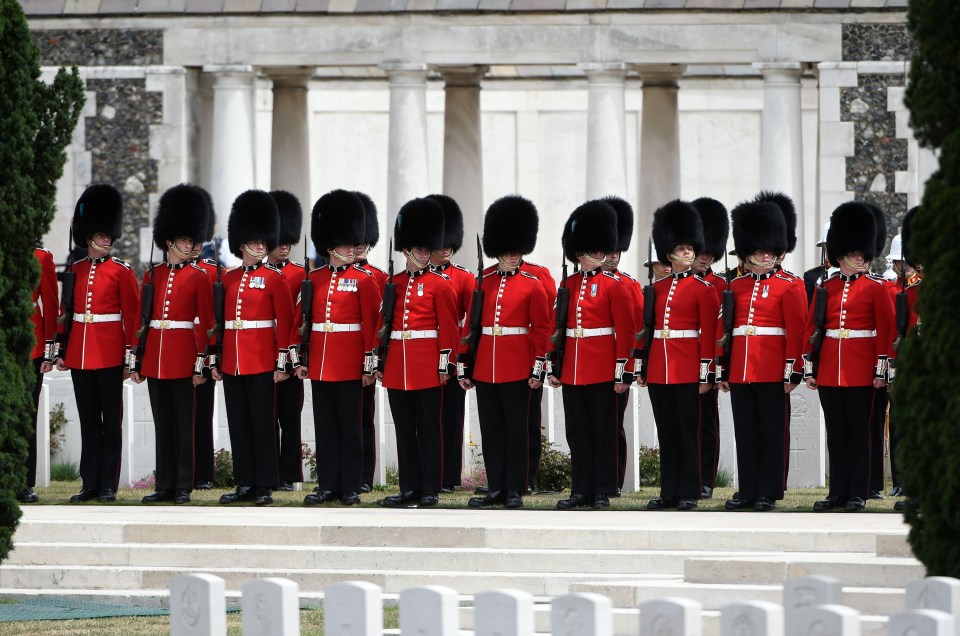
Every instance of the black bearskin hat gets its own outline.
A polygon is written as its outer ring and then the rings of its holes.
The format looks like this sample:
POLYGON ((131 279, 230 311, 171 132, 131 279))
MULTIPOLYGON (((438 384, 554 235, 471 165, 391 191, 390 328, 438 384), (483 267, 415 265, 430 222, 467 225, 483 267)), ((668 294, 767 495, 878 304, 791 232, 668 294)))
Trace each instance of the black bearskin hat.
POLYGON ((632 208, 628 202, 617 196, 609 196, 599 199, 613 208, 617 215, 617 223, 618 241, 616 251, 623 252, 628 250, 631 242, 634 224, 634 214, 632 208))
POLYGON ((769 202, 778 206, 784 218, 787 236, 786 250, 777 254, 788 253, 792 253, 796 246, 797 240, 797 236, 796 232, 798 219, 795 205, 791 198, 782 192, 772 191, 761 191, 753 200, 754 203, 769 202))
POLYGON ((365 213, 365 237, 363 242, 371 248, 375 247, 379 240, 379 233, 378 212, 376 206, 371 198, 363 192, 355 191, 354 193, 361 201, 364 207, 365 213))
POLYGON ((364 242, 365 234, 365 208, 361 199, 353 192, 337 189, 320 197, 313 206, 311 220, 311 237, 318 255, 326 257, 328 250, 340 245, 357 245, 364 242))
POLYGON ((188 237, 201 242, 207 230, 209 214, 207 201, 198 187, 188 184, 181 184, 167 189, 160 198, 156 214, 153 221, 153 237, 154 243, 163 255, 168 251, 167 241, 173 241, 179 237, 188 237))
POLYGON ((908 210, 903 219, 901 229, 901 240, 903 260, 912 267, 916 268, 918 260, 917 255, 917 250, 912 249, 910 243, 912 235, 913 224, 915 223, 916 217, 920 209, 918 205, 908 210))
POLYGON ((122 234, 123 199, 119 191, 110 184, 95 184, 86 188, 76 204, 72 225, 74 244, 79 247, 86 248, 88 240, 96 233, 103 233, 109 235, 115 242, 122 234))
POLYGON ((878 205, 868 202, 864 202, 874 215, 876 226, 875 254, 878 255, 882 254, 887 240, 887 225, 886 218, 882 210, 878 205))
POLYGON ((786 221, 781 208, 771 201, 759 201, 755 200, 742 203, 732 210, 733 234, 735 250, 738 258, 745 261, 750 255, 758 251, 768 251, 777 256, 785 252, 788 243, 786 221))
POLYGON ((601 200, 593 200, 583 204, 573 211, 563 227, 562 240, 565 257, 573 263, 578 263, 577 254, 601 251, 605 253, 616 251, 618 239, 617 230, 617 214, 613 207, 601 200))
POLYGON ((462 246, 464 237, 463 216, 459 206, 453 198, 442 194, 433 194, 426 197, 440 204, 443 209, 444 215, 444 235, 442 248, 450 247, 455 252, 459 251, 462 246))
POLYGON ((876 256, 876 224, 875 215, 867 205, 861 202, 846 202, 837 207, 831 215, 826 245, 828 259, 833 263, 839 263, 843 257, 852 252, 862 252, 866 261, 872 261, 876 256))
POLYGON ((418 198, 407 202, 401 208, 396 217, 394 229, 394 249, 398 251, 408 250, 417 247, 426 248, 430 250, 439 250, 445 248, 444 215, 444 209, 436 200, 428 198, 418 198))
POLYGON ((270 193, 277 205, 280 223, 278 245, 292 245, 298 243, 302 235, 303 214, 301 205, 297 197, 288 191, 280 190, 274 190, 270 193))
POLYGON ((693 207, 697 209, 702 221, 704 240, 704 253, 710 254, 715 262, 721 258, 726 250, 726 246, 729 234, 729 222, 727 210, 723 204, 711 197, 701 197, 692 202, 693 207))
POLYGON ((679 245, 692 245, 696 254, 701 253, 704 249, 703 225, 699 212, 689 203, 678 199, 665 204, 654 212, 652 232, 655 248, 661 263, 670 265, 669 257, 679 245))
POLYGON ((507 195, 493 202, 485 213, 482 241, 484 254, 492 259, 511 253, 529 254, 535 248, 538 230, 538 213, 534 203, 518 195, 507 195))
POLYGON ((228 222, 228 245, 231 253, 241 258, 241 245, 252 240, 262 240, 266 242, 268 252, 276 248, 278 242, 280 221, 276 203, 270 193, 260 190, 248 190, 237 197, 232 206, 228 222))
POLYGON ((200 186, 192 184, 190 185, 195 189, 203 196, 206 203, 206 225, 202 236, 196 237, 198 242, 203 243, 212 241, 214 237, 216 225, 216 217, 213 200, 208 191, 200 186))

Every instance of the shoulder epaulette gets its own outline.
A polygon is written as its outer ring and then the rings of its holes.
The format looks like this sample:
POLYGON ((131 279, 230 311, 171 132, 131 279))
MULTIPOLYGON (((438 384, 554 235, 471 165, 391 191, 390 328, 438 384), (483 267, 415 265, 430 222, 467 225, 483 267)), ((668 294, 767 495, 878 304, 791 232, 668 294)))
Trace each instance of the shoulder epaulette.
POLYGON ((779 274, 783 274, 787 276, 791 277, 794 279, 798 279, 801 277, 796 274, 790 271, 783 268, 781 268, 778 273, 779 274))
POLYGON ((602 274, 607 277, 617 281, 621 281, 620 280, 619 276, 618 276, 612 272, 607 271, 603 271, 602 274))
POLYGON ((216 267, 217 263, 216 259, 206 258, 201 260, 203 261, 202 262, 209 265, 216 267))
POLYGON ((188 265, 192 268, 197 270, 201 272, 206 276, 207 274, 206 270, 205 270, 198 265, 194 262, 192 262, 188 265))
POLYGON ((491 273, 495 270, 497 266, 495 265, 491 265, 483 269, 483 274, 486 275, 487 273, 491 273))
POLYGON ((113 258, 112 256, 112 261, 128 269, 133 269, 132 266, 125 261, 115 256, 113 258))
POLYGON ((535 275, 531 274, 528 272, 521 270, 520 275, 531 279, 539 282, 539 280, 535 275))
POLYGON ((434 274, 444 279, 445 280, 450 280, 449 276, 441 272, 432 269, 428 272, 434 274))
POLYGON ((695 274, 692 278, 696 280, 709 287, 713 287, 713 285, 698 274, 695 274))
POLYGON ((524 260, 524 264, 539 268, 546 268, 543 265, 529 261, 524 260))
POLYGON ((279 274, 283 274, 280 268, 276 265, 272 263, 266 262, 268 263, 264 263, 265 268, 273 271, 279 274))
MULTIPOLYGON (((486 278, 496 274, 495 269, 496 268, 491 268, 487 270, 485 270, 482 274, 482 278, 486 278)), ((524 271, 519 273, 524 274, 524 271)))
POLYGON ((786 275, 782 272, 778 272, 774 277, 792 283, 798 280, 795 276, 786 275))
POLYGON ((881 277, 872 274, 868 274, 864 277, 876 283, 883 285, 885 284, 885 280, 881 277))
POLYGON ((456 263, 451 263, 452 267, 468 273, 472 273, 467 268, 463 266, 456 263))
POLYGON ((387 274, 386 270, 383 269, 369 262, 363 267, 378 271, 384 274, 387 274))
POLYGON ((636 282, 637 279, 625 272, 619 270, 618 275, 628 280, 636 282))
POLYGON ((369 276, 373 276, 373 272, 364 268, 364 267, 355 264, 354 263, 353 268, 368 275, 369 276))

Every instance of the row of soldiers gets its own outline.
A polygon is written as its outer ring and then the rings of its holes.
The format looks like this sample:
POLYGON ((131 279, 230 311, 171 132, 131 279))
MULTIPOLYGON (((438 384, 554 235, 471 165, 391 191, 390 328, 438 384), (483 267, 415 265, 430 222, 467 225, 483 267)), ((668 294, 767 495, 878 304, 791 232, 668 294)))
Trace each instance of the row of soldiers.
MULTIPOLYGON (((380 502, 387 507, 428 507, 460 483, 464 392, 476 388, 489 490, 469 500, 472 507, 519 507, 532 486, 539 456, 542 385, 561 386, 574 471, 571 496, 556 503, 559 509, 605 508, 622 487, 627 460, 623 420, 630 383, 648 387, 661 448, 662 490, 647 508, 690 510, 712 493, 718 460, 717 390, 731 391, 741 491, 725 504, 728 509, 772 510, 785 490, 789 445, 789 393, 802 381, 821 390, 832 468, 830 496, 814 508, 859 510, 869 494, 873 428, 862 425, 892 375, 896 329, 891 291, 866 271, 886 238, 882 213, 862 203, 843 204, 833 214, 823 253, 840 273, 820 276, 816 303, 804 298, 803 280, 779 267, 795 244, 796 213, 788 196, 767 192, 731 211, 740 275, 729 282, 709 269, 724 253, 729 227, 726 209, 713 199, 670 202, 655 212, 648 286, 617 270, 633 232, 633 211, 614 196, 586 203, 572 212, 563 229, 564 256, 577 268, 556 287, 548 269, 524 260, 537 244, 538 216, 534 204, 518 195, 498 199, 485 213, 482 250, 497 263, 474 274, 450 261, 463 244, 463 216, 454 200, 441 194, 409 201, 397 214, 392 243, 404 258, 404 271, 395 275, 368 264, 365 253, 379 240, 376 209, 363 193, 336 190, 321 197, 312 209, 310 238, 328 263, 311 271, 288 260, 303 223, 299 202, 287 192, 247 191, 234 201, 228 224, 228 247, 244 264, 225 273, 217 261, 195 261, 201 244, 212 237, 215 217, 208 193, 186 183, 164 193, 152 229, 164 260, 146 271, 139 290, 131 268, 108 253, 120 233, 123 200, 110 185, 90 186, 77 204, 72 233, 89 257, 68 266, 58 336, 50 334, 48 276, 41 280, 44 354, 36 357, 38 372, 71 368, 81 422, 83 489, 70 501, 114 500, 119 472, 121 382, 147 380, 157 431, 157 490, 143 502, 188 502, 193 487, 208 487, 212 476, 212 381, 223 381, 237 488, 220 500, 271 503, 271 491, 302 480, 299 432, 304 380, 311 380, 318 451, 318 485, 304 503, 355 502, 371 486, 374 462, 373 389, 378 379, 387 390, 397 434, 400 493, 380 502)), ((53 270, 49 253, 37 251, 46 272, 53 270)))

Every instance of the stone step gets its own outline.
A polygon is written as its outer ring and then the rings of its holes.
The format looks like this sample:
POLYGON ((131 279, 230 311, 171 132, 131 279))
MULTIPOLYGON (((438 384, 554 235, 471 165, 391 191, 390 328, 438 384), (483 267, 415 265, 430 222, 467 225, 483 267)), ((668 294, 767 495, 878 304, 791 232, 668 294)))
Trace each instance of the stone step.
POLYGON ((835 578, 847 586, 864 587, 903 587, 909 582, 925 576, 925 567, 914 558, 892 557, 882 557, 866 554, 846 553, 822 554, 796 555, 719 557, 687 559, 684 563, 684 580, 690 583, 779 584, 788 578, 811 575, 823 575, 835 578))

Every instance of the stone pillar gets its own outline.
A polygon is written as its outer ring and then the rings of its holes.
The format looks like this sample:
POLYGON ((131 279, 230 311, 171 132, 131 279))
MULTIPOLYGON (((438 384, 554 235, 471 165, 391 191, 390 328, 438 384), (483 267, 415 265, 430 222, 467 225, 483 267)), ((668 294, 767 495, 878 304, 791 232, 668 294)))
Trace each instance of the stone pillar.
POLYGON ((764 78, 763 101, 761 124, 761 189, 782 191, 794 200, 798 216, 797 243, 792 260, 789 256, 785 265, 788 270, 803 272, 805 263, 810 260, 805 249, 804 220, 801 84, 801 79, 805 66, 800 63, 757 63, 753 66, 759 69, 764 78))
POLYGON ((621 63, 588 63, 580 65, 588 80, 587 166, 586 195, 589 200, 608 195, 615 195, 630 200, 627 191, 626 166, 625 109, 625 81, 627 66, 621 63))
POLYGON ((425 102, 427 67, 421 64, 386 63, 380 66, 388 75, 390 98, 388 153, 387 224, 381 231, 382 236, 391 238, 397 212, 404 203, 415 197, 422 197, 428 194, 427 123, 425 102))
POLYGON ((647 257, 647 244, 649 240, 653 214, 658 207, 680 196, 680 162, 678 106, 677 101, 678 85, 677 81, 682 71, 682 66, 643 66, 638 68, 642 82, 641 146, 640 151, 638 191, 638 204, 635 217, 635 226, 639 232, 634 241, 633 258, 632 272, 641 272, 647 257))
POLYGON ((443 193, 455 199, 463 212, 464 222, 464 249, 468 252, 461 260, 472 263, 474 259, 474 237, 482 231, 484 210, 483 201, 483 174, 480 93, 482 76, 488 71, 488 66, 466 66, 462 67, 444 67, 440 69, 445 82, 444 136, 443 165, 443 193))
POLYGON ((313 73, 313 68, 295 68, 269 69, 269 76, 273 83, 273 104, 271 166, 271 188, 286 190, 296 195, 305 211, 311 209, 309 138, 308 82, 313 73))

